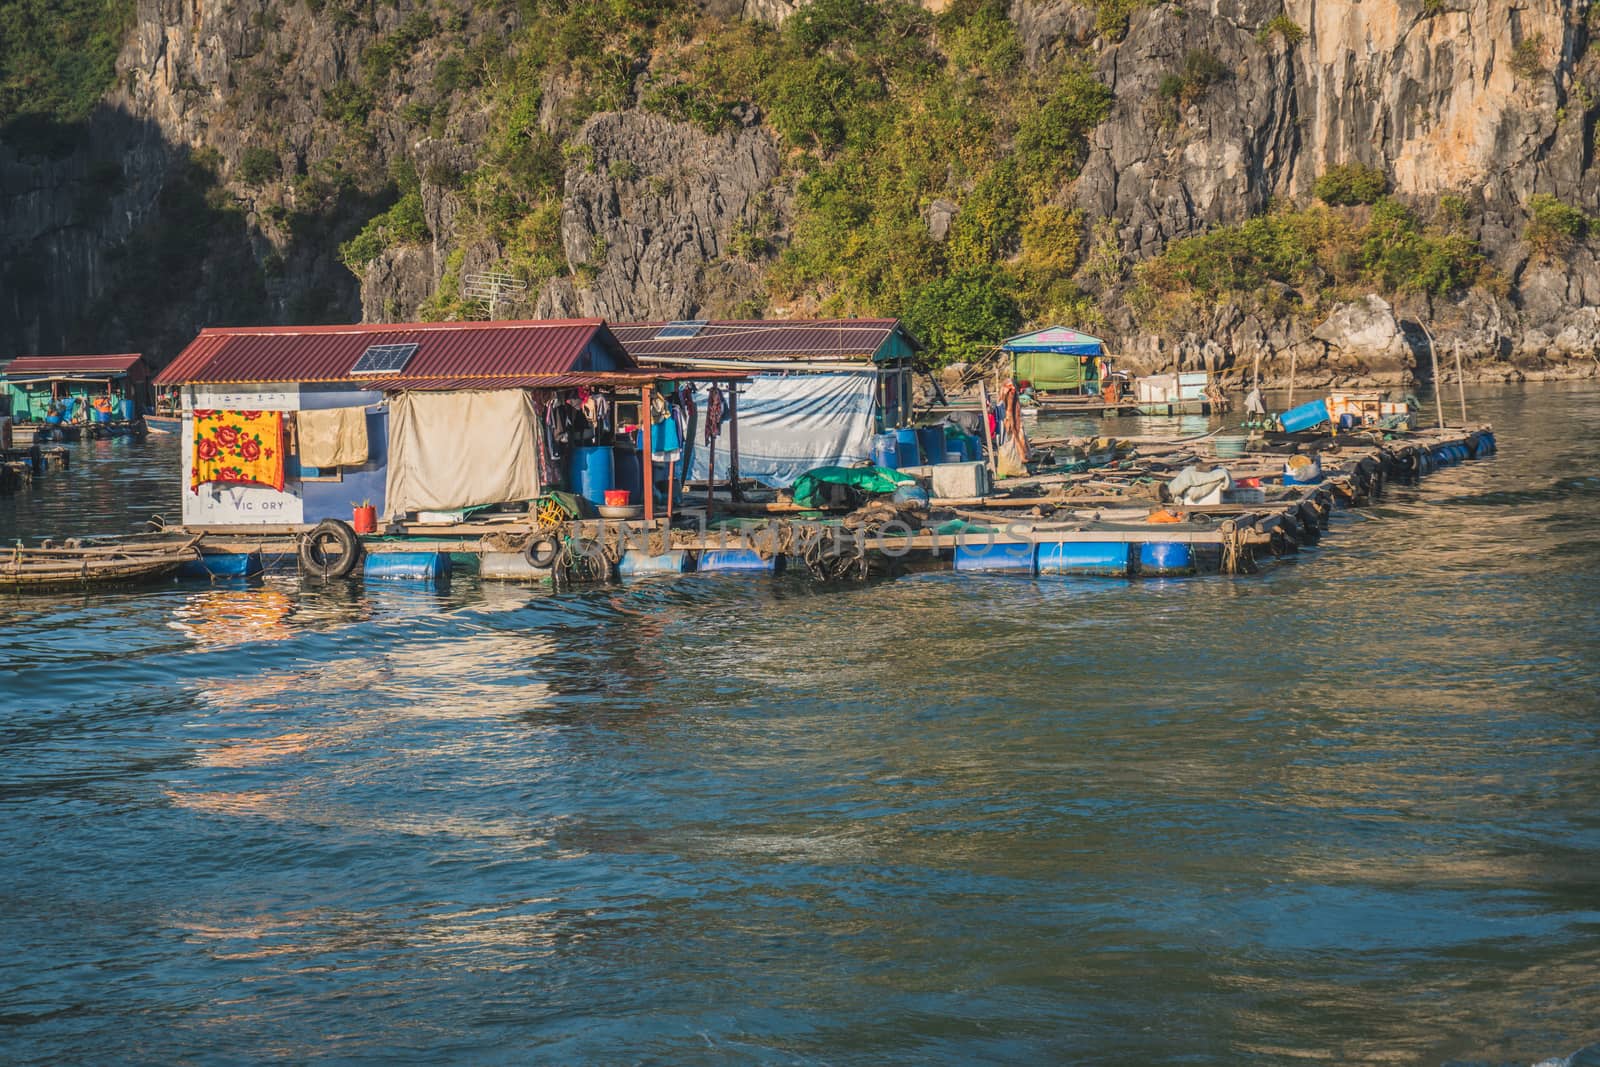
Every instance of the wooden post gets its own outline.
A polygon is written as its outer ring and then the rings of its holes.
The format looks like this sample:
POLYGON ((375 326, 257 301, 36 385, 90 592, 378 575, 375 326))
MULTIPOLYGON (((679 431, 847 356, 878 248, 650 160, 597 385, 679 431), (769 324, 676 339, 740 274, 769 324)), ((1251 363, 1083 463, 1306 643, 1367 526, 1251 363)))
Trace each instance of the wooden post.
POLYGON ((1253 362, 1252 385, 1252 389, 1259 389, 1260 377, 1259 372, 1261 353, 1261 346, 1257 345, 1253 362))
POLYGON ((1439 375, 1436 347, 1432 334, 1425 322, 1419 322, 1429 343, 1433 377, 1433 382, 1435 389, 1438 418, 1438 426, 1442 428, 1446 426, 1442 401, 1442 384, 1439 375))
POLYGON ((980 380, 979 384, 981 407, 980 413, 982 437, 987 464, 992 475, 997 473, 996 447, 993 441, 990 423, 990 403, 987 391, 986 382, 980 380))
POLYGON ((1458 394, 1460 403, 1461 417, 1463 429, 1467 424, 1467 410, 1465 401, 1464 382, 1460 352, 1460 342, 1458 339, 1454 345, 1454 353, 1455 367, 1458 380, 1458 394))
POLYGON ((652 460, 651 456, 653 427, 651 406, 652 398, 652 386, 644 383, 641 387, 640 415, 642 439, 641 450, 641 471, 644 517, 647 524, 653 524, 654 516, 652 460))
POLYGON ((1297 369, 1297 345, 1291 348, 1291 364, 1286 409, 1292 409, 1294 405, 1294 399, 1295 381, 1297 369))
POLYGON ((730 450, 729 470, 730 492, 733 501, 742 501, 742 495, 739 484, 738 418, 737 407, 738 383, 731 380, 728 384, 728 402, 730 450))
MULTIPOLYGON (((706 429, 711 435, 706 439, 707 459, 707 475, 705 509, 706 519, 709 524, 712 517, 713 495, 715 480, 715 472, 716 428, 711 424, 709 416, 710 412, 708 404, 706 429)), ((712 388, 717 388, 716 383, 712 383, 712 388)))

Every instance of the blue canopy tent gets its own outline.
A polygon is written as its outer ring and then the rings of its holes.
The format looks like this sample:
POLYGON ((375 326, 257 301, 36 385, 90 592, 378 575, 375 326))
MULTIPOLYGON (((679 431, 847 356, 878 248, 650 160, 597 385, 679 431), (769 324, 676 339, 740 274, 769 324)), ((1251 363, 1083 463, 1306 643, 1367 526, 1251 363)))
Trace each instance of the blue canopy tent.
POLYGON ((1103 340, 1062 326, 1050 327, 1009 338, 1000 347, 1011 355, 1013 360, 1013 379, 1020 384, 1027 383, 1037 392, 1062 392, 1086 394, 1099 394, 1106 371, 1103 340))

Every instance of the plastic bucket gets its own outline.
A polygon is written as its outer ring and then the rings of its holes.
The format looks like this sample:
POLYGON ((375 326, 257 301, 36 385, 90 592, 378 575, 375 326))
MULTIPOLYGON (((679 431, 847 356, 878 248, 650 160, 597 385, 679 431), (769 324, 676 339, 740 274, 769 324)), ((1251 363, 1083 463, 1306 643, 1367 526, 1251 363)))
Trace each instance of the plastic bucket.
POLYGON ((1213 438, 1215 453, 1219 458, 1235 458, 1242 457, 1246 452, 1248 437, 1243 435, 1227 435, 1213 438))
POLYGON ((627 489, 611 489, 604 492, 604 504, 611 507, 623 507, 628 506, 632 493, 627 489))

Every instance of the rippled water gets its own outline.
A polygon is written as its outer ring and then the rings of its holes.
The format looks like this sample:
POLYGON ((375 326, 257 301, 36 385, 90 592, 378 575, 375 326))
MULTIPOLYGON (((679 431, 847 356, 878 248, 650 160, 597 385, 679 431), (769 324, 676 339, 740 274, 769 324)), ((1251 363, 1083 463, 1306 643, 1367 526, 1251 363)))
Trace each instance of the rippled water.
MULTIPOLYGON (((1254 578, 1128 583, 925 575, 866 586, 816 588, 802 580, 694 577, 558 596, 460 578, 444 593, 393 585, 168 586, 96 597, 0 599, 0 1056, 10 1062, 364 1062, 1531 1063, 1600 1040, 1600 519, 1600 396, 1590 386, 1483 392, 1473 414, 1497 423, 1500 455, 1449 469, 1337 524, 1319 548, 1254 578)), ((77 445, 75 470, 26 496, 0 499, 0 537, 115 529, 176 507, 174 441, 77 445)))

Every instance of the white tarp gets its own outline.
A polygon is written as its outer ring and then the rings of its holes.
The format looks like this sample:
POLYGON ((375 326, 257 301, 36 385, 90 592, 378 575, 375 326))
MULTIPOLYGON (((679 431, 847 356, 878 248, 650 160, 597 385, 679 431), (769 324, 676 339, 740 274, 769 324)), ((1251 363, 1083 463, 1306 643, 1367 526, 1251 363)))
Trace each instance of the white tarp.
MULTIPOLYGON (((737 407, 741 477, 755 478, 770 486, 786 487, 806 471, 823 466, 853 465, 869 459, 874 428, 876 374, 872 371, 861 373, 761 375, 740 386, 737 407)), ((700 417, 689 476, 694 479, 706 478, 707 450, 704 440, 704 396, 701 392, 700 417)), ((716 444, 716 476, 728 477, 729 438, 726 424, 716 444)))
POLYGON ((391 402, 386 490, 386 518, 396 518, 409 511, 442 510, 531 499, 541 494, 537 458, 538 415, 530 394, 519 389, 493 392, 402 393, 391 402))

